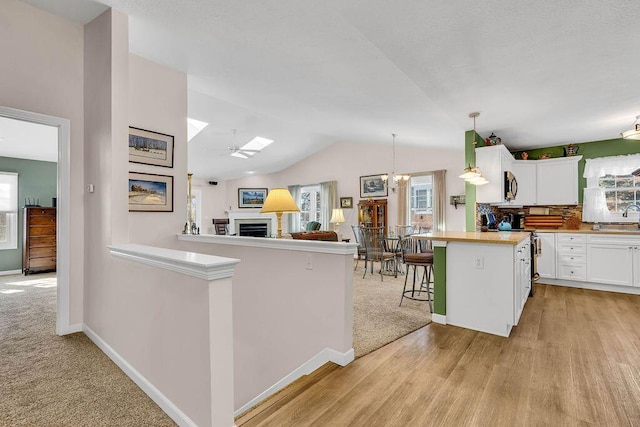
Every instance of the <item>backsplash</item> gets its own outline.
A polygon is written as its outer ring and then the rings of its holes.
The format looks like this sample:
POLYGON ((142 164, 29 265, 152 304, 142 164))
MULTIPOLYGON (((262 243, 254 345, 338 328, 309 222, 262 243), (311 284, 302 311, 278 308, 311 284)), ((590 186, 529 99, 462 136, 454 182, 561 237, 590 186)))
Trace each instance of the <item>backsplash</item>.
POLYGON ((481 226, 481 215, 488 213, 493 213, 495 216, 497 221, 500 221, 505 214, 510 213, 518 213, 522 212, 526 215, 530 215, 530 208, 538 208, 543 207, 549 209, 549 215, 560 215, 563 217, 563 221, 566 222, 567 218, 574 216, 581 220, 582 216, 582 205, 565 205, 543 206, 527 206, 516 208, 506 208, 489 205, 490 204, 476 203, 476 230, 479 230, 481 226))

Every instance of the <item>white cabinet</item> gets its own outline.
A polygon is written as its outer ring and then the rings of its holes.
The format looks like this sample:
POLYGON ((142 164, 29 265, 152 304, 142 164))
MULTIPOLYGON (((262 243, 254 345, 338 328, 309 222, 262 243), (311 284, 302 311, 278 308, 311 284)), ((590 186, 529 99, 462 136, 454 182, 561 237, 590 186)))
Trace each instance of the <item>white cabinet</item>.
POLYGON ((514 160, 511 165, 511 171, 517 179, 518 190, 515 200, 515 204, 520 205, 535 205, 537 202, 536 190, 537 168, 536 161, 522 160, 514 160))
POLYGON ((578 162, 583 156, 573 156, 571 157, 541 160, 536 161, 536 203, 539 205, 573 205, 578 203, 578 162))
POLYGON ((514 262, 515 263, 514 270, 514 300, 514 317, 515 325, 517 325, 523 309, 529 295, 531 288, 531 256, 530 241, 526 240, 515 247, 514 262))
POLYGON ((640 286, 640 238, 633 236, 617 236, 607 234, 603 235, 588 235, 587 260, 587 282, 600 283, 623 286, 640 286))
POLYGON ((504 202, 504 172, 510 169, 514 158, 504 145, 497 145, 493 146, 483 147, 476 149, 476 166, 490 183, 476 187, 476 201, 479 203, 499 203, 504 202))
POLYGON ((586 244, 587 240, 585 234, 561 233, 556 234, 556 243, 557 265, 556 270, 558 279, 585 281, 587 276, 586 269, 586 253, 587 255, 586 244))
POLYGON ((536 261, 538 275, 542 278, 556 279, 556 256, 555 233, 544 233, 538 232, 537 235, 540 240, 539 253, 538 257, 536 261))

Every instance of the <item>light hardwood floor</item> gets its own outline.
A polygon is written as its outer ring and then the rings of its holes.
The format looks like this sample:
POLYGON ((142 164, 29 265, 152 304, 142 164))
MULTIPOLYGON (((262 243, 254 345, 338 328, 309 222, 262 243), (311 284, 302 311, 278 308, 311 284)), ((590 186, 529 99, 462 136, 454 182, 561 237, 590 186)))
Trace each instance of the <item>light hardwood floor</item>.
POLYGON ((449 326, 431 324, 343 367, 328 365, 302 379, 236 420, 238 426, 472 426, 511 426, 520 425, 565 426, 640 426, 640 296, 541 285, 537 285, 535 296, 527 302, 519 326, 513 329, 509 339, 449 326))

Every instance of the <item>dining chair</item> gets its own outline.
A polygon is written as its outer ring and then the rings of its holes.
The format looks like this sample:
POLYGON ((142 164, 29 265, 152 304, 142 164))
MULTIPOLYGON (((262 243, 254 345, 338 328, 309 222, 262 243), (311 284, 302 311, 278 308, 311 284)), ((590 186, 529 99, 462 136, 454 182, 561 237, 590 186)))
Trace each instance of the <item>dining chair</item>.
POLYGON ((396 235, 399 236, 406 236, 412 234, 415 228, 411 225, 396 225, 396 235))
MULTIPOLYGON (((393 268, 397 273, 396 264, 397 261, 395 253, 386 251, 384 241, 384 227, 362 227, 364 247, 366 251, 365 259, 369 264, 369 266, 372 276, 375 262, 380 262, 380 272, 381 280, 383 280, 383 267, 385 267, 385 263, 393 263, 393 268)), ((363 279, 366 275, 367 269, 365 268, 363 279)))
POLYGON ((364 259, 365 263, 364 267, 366 271, 367 266, 366 253, 366 249, 363 242, 363 233, 361 225, 351 225, 354 235, 355 240, 357 244, 357 253, 356 264, 353 270, 356 270, 360 259, 364 259))

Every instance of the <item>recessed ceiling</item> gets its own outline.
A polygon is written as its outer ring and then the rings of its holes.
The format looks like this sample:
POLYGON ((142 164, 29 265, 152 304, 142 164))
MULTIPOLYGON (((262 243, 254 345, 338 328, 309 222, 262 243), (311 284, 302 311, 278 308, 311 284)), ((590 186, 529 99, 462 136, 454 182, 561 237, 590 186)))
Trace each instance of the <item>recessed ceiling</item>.
MULTIPOLYGON (((210 124, 189 143, 189 170, 197 176, 222 179, 242 175, 248 170, 264 173, 281 169, 333 143, 354 142, 391 144, 391 133, 398 133, 397 144, 462 148, 464 131, 472 128, 469 112, 480 111, 476 130, 485 137, 494 131, 510 148, 520 149, 615 138, 640 114, 640 94, 636 81, 640 60, 634 51, 640 43, 640 2, 588 0, 577 2, 519 2, 496 0, 480 2, 407 0, 398 3, 379 0, 267 0, 255 1, 202 0, 162 1, 104 0, 105 4, 129 14, 131 52, 188 73, 190 117, 210 124), (248 161, 225 155, 226 147, 233 144, 231 129, 237 129, 238 146, 259 135, 276 141, 248 161)), ((53 1, 28 0, 46 9, 53 1)))

